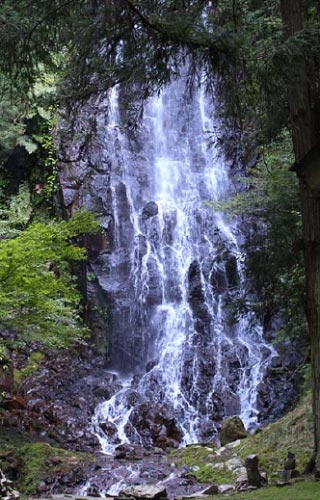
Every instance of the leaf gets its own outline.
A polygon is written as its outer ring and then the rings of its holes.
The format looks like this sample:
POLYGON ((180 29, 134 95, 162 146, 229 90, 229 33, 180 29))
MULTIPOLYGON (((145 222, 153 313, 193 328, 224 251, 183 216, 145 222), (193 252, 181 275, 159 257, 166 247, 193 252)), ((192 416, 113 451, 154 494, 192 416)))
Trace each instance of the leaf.
POLYGON ((38 148, 38 145, 29 137, 25 135, 21 136, 20 136, 17 141, 17 144, 24 147, 27 151, 30 154, 34 153, 38 148))

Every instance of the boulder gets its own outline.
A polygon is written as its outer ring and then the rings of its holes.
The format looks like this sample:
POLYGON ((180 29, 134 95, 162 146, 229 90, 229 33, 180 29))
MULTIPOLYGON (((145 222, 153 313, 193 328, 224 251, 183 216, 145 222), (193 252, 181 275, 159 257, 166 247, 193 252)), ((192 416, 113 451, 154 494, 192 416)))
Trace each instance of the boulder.
POLYGON ((296 465, 296 463, 295 454, 289 451, 286 458, 284 462, 284 470, 291 470, 295 469, 296 465))
POLYGON ((284 462, 284 469, 281 475, 281 479, 285 481, 292 479, 294 479, 300 477, 300 475, 299 471, 295 469, 296 465, 296 463, 295 454, 289 451, 286 458, 284 462))
POLYGON ((174 412, 168 405, 155 403, 149 401, 136 406, 129 418, 129 423, 138 431, 140 439, 143 438, 143 443, 145 447, 152 446, 164 449, 170 447, 178 447, 178 446, 182 439, 182 432, 177 422, 176 423, 174 412))
POLYGON ((221 431, 220 432, 220 436, 221 446, 231 442, 244 438, 248 436, 248 434, 241 419, 237 416, 234 416, 227 419, 223 422, 221 431))
POLYGON ((251 486, 256 486, 254 487, 260 488, 262 485, 263 479, 259 471, 258 465, 259 459, 258 461, 258 456, 254 454, 247 456, 246 460, 245 461, 245 466, 247 473, 248 484, 251 486))
POLYGON ((234 491, 235 490, 235 486, 234 485, 222 484, 223 485, 219 485, 219 494, 224 494, 228 492, 234 491))
POLYGON ((159 211, 158 206, 155 202, 151 201, 150 201, 143 207, 142 212, 142 220, 146 220, 152 217, 157 215, 159 211))
POLYGON ((203 490, 202 493, 205 495, 215 495, 219 493, 219 486, 217 484, 213 483, 213 484, 203 490))
POLYGON ((99 426, 104 433, 109 437, 110 437, 114 436, 117 432, 117 428, 115 424, 109 421, 105 421, 100 423, 99 426))
POLYGON ((120 492, 120 496, 122 495, 126 497, 132 497, 137 500, 154 499, 167 498, 167 492, 165 488, 162 484, 148 484, 146 485, 139 485, 130 487, 125 489, 120 492))
POLYGON ((282 472, 281 479, 285 481, 292 480, 290 479, 295 479, 300 477, 300 475, 299 471, 295 469, 290 469, 292 470, 285 470, 282 472))
POLYGON ((121 444, 115 448, 114 457, 116 459, 137 460, 142 460, 144 453, 142 449, 138 446, 129 444, 127 443, 123 443, 125 444, 121 444))

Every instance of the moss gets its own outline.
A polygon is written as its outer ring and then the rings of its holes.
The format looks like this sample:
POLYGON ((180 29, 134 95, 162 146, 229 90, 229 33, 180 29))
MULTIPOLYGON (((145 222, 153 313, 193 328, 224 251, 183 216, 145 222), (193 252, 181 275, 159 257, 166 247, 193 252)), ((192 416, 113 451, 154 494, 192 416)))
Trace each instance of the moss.
POLYGON ((259 432, 243 441, 238 449, 238 452, 243 461, 247 455, 254 453, 259 456, 260 469, 267 472, 271 478, 278 478, 278 474, 283 468, 284 460, 289 450, 296 455, 297 468, 300 472, 304 472, 308 467, 313 450, 313 429, 310 397, 307 395, 297 407, 291 412, 276 422, 267 426, 259 432))
POLYGON ((297 469, 303 473, 308 467, 313 450, 313 431, 310 393, 306 394, 304 398, 295 409, 279 420, 241 441, 239 445, 234 447, 233 443, 222 448, 216 453, 214 448, 194 446, 178 450, 172 453, 177 465, 184 465, 198 469, 191 472, 202 482, 232 483, 236 479, 235 475, 227 469, 227 461, 238 457, 243 465, 246 457, 250 454, 258 454, 260 470, 268 473, 269 481, 279 480, 279 472, 283 470, 284 463, 288 450, 296 455, 297 469))
POLYGON ((71 471, 75 467, 81 465, 84 458, 74 453, 50 446, 48 443, 30 443, 21 447, 20 451, 23 464, 20 477, 17 483, 17 487, 22 493, 26 495, 35 493, 40 482, 50 476, 54 477, 54 476, 71 471))
POLYGON ((235 480, 235 476, 225 467, 218 469, 214 468, 214 464, 217 460, 214 459, 214 448, 197 446, 191 446, 186 448, 173 451, 172 454, 175 460, 176 465, 191 467, 192 474, 196 477, 199 482, 216 482, 221 484, 226 483, 231 483, 235 480))
POLYGON ((34 374, 38 369, 40 365, 45 358, 45 355, 41 352, 35 352, 30 355, 27 365, 19 370, 15 369, 14 374, 14 382, 16 386, 19 386, 24 379, 34 374))
POLYGON ((248 434, 245 429, 244 425, 241 419, 237 416, 232 416, 224 421, 220 433, 220 440, 222 445, 232 442, 238 439, 246 438, 248 434))
POLYGON ((34 495, 41 481, 48 478, 57 478, 74 470, 89 461, 94 461, 94 457, 86 453, 73 452, 54 447, 47 443, 43 442, 32 442, 29 436, 13 430, 0 429, 0 460, 1 466, 5 472, 15 483, 15 487, 20 491, 23 496, 34 495))

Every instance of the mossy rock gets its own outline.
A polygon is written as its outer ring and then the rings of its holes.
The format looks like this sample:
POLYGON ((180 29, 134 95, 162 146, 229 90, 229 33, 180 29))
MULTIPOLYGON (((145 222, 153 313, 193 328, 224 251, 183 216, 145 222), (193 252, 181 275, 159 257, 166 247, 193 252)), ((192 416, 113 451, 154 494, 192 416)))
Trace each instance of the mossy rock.
POLYGON ((82 469, 85 464, 95 461, 95 457, 87 453, 74 452, 51 446, 48 442, 35 442, 29 435, 22 433, 14 429, 6 429, 2 428, 0 431, 0 466, 6 474, 8 478, 14 481, 14 488, 18 490, 24 497, 37 494, 37 489, 40 483, 47 479, 56 480, 65 474, 82 469))
MULTIPOLYGON (((232 472, 225 467, 218 469, 213 467, 214 462, 213 457, 215 453, 215 445, 209 445, 207 448, 199 445, 193 445, 187 447, 172 451, 171 454, 177 466, 186 466, 190 468, 190 474, 196 477, 197 481, 207 483, 232 484, 236 478, 232 472)), ((217 460, 221 461, 220 455, 217 460)))
POLYGON ((246 438, 248 434, 240 417, 236 416, 232 416, 224 421, 220 433, 220 441, 223 446, 228 443, 241 439, 246 438))
POLYGON ((284 461, 289 450, 295 454, 299 472, 303 473, 309 469, 310 460, 313 454, 313 424, 311 394, 304 397, 296 408, 280 419, 275 422, 270 424, 242 442, 238 449, 239 457, 244 461, 247 455, 256 453, 259 457, 260 470, 267 472, 270 480, 279 480, 279 474, 283 469, 284 465, 284 461))

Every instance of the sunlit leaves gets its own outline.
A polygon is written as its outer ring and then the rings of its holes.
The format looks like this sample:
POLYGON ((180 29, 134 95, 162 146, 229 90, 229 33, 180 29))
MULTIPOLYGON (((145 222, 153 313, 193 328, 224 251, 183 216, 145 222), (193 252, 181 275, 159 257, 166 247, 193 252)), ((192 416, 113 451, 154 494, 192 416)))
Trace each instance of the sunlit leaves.
POLYGON ((12 327, 20 332, 20 338, 40 340, 48 344, 61 347, 79 339, 87 332, 80 322, 80 306, 81 296, 75 281, 70 272, 69 263, 85 259, 85 250, 77 244, 71 244, 71 240, 80 236, 97 230, 97 225, 89 213, 80 212, 67 222, 63 222, 47 224, 41 223, 33 223, 18 236, 14 239, 7 239, 0 241, 0 326, 5 327, 12 327))

